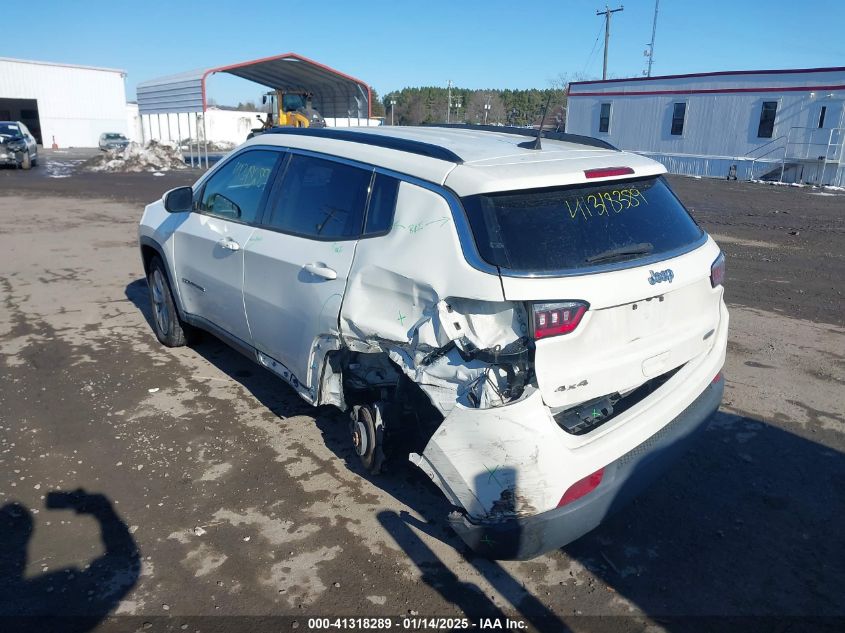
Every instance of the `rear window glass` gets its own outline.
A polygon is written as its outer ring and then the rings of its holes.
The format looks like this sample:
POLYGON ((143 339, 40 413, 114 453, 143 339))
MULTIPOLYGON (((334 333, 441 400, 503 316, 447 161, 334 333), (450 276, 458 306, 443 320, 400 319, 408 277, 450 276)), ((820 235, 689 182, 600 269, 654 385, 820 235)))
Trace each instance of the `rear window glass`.
POLYGON ((587 186, 583 185, 471 196, 463 199, 480 255, 490 263, 513 271, 528 272, 550 272, 592 267, 658 255, 688 246, 700 239, 703 233, 662 178, 617 181, 587 186))

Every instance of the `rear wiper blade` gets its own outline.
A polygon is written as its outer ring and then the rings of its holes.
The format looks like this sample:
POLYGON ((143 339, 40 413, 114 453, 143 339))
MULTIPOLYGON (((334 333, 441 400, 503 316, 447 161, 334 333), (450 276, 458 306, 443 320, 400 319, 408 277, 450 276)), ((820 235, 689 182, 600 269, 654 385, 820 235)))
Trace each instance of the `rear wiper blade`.
POLYGON ((604 262, 616 259, 621 259, 629 257, 648 254, 653 251, 653 244, 649 243, 639 243, 611 249, 590 257, 585 260, 588 263, 597 263, 604 262))

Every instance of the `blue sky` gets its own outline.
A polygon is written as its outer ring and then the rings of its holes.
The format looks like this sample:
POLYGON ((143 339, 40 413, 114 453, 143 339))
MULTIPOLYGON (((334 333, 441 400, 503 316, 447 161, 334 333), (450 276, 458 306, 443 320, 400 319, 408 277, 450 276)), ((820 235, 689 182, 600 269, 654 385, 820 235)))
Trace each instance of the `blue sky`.
MULTIPOLYGON (((5 3, 2 23, 28 25, 27 36, 2 38, 0 56, 120 68, 127 71, 127 99, 134 99, 137 82, 194 68, 221 65, 292 51, 317 60, 366 81, 382 94, 409 85, 445 85, 447 79, 464 88, 544 88, 561 75, 600 77, 602 57, 602 20, 595 13, 604 3, 586 0, 450 2, 361 1, 300 3, 206 0, 202 2, 148 0, 144 1, 39 1, 36 11, 26 3, 5 3)), ((793 0, 746 1, 742 0, 661 0, 653 75, 721 70, 845 66, 845 1, 819 0, 804 5, 793 0)), ((613 16, 609 71, 612 77, 639 76, 645 67, 644 49, 650 38, 654 0, 623 0, 625 10, 613 16)), ((242 80, 217 76, 209 80, 209 95, 224 104, 257 97, 263 90, 242 80)))

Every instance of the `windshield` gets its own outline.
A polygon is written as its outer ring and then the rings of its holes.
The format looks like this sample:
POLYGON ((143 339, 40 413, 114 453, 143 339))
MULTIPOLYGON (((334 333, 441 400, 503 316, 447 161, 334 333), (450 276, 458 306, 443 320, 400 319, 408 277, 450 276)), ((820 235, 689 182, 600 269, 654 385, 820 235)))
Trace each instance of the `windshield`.
POLYGON ((14 123, 0 122, 0 135, 13 136, 17 136, 21 134, 20 129, 18 125, 14 123))
POLYGON ((463 199, 479 253, 489 263, 514 271, 544 273, 592 267, 606 263, 634 260, 669 252, 695 243, 704 234, 662 178, 651 177, 590 185, 583 185, 471 196, 463 199))
POLYGON ((125 136, 121 134, 117 133, 105 133, 104 136, 106 140, 125 140, 125 136))
POLYGON ((300 94, 283 94, 283 111, 287 112, 300 110, 304 110, 306 107, 306 101, 304 96, 300 94))

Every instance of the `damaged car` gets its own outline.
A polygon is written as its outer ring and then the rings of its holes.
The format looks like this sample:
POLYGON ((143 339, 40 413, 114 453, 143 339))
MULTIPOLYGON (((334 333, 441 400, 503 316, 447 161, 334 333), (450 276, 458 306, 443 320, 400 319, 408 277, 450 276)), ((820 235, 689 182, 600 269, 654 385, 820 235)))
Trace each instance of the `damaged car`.
POLYGON ((21 121, 0 121, 0 165, 9 165, 27 170, 38 164, 38 148, 36 140, 27 127, 21 121))
POLYGON ((526 559, 576 540, 641 491, 684 451, 720 405, 729 318, 723 299, 725 259, 716 243, 695 222, 663 178, 663 165, 588 137, 471 125, 349 129, 278 128, 245 143, 190 186, 172 190, 146 208, 140 223, 140 248, 150 290, 155 335, 166 346, 182 345, 201 330, 213 333, 282 379, 311 405, 333 405, 349 414, 349 437, 365 468, 376 474, 393 459, 408 459, 439 487, 453 508, 447 521, 472 549, 491 558, 526 559))

